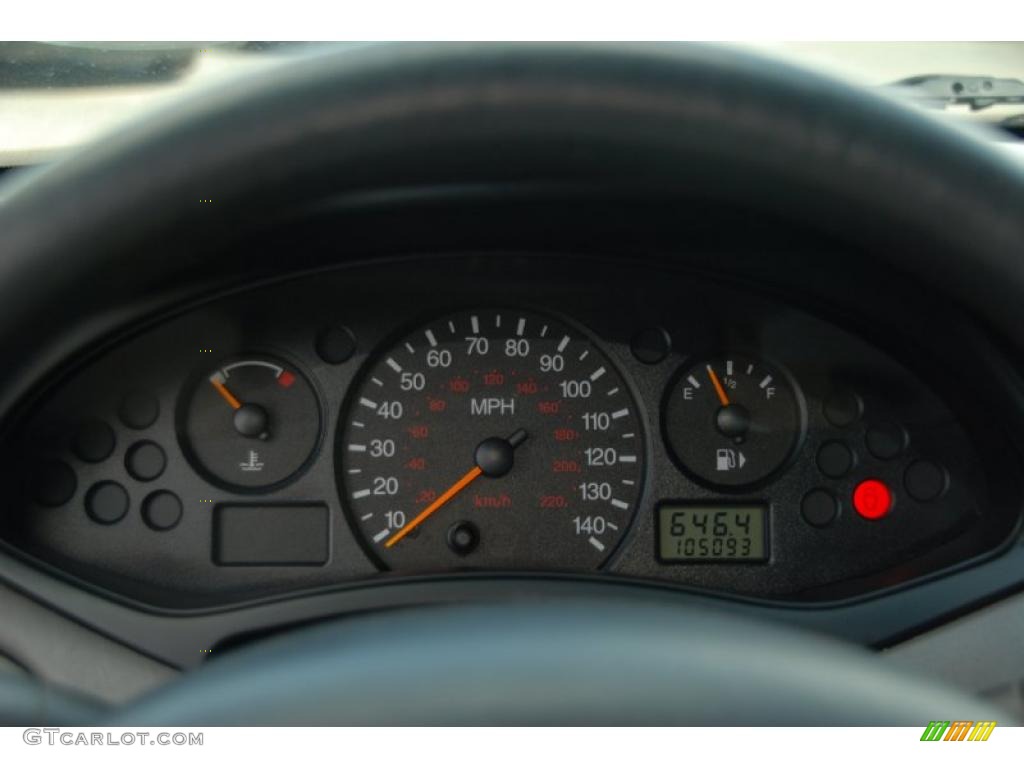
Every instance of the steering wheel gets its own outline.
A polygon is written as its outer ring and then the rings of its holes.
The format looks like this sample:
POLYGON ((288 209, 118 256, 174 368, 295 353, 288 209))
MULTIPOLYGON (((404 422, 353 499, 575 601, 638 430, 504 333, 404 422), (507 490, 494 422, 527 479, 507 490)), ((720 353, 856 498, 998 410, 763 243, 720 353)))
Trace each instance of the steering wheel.
MULTIPOLYGON (((713 47, 565 45, 376 46, 317 55, 210 92, 150 117, 82 153, 11 181, 0 213, 0 347, 7 353, 0 388, 0 414, 9 414, 31 386, 74 352, 161 302, 190 295, 199 281, 224 284, 295 266, 275 254, 217 255, 219 246, 254 223, 335 196, 383 196, 395 190, 550 182, 573 188, 639 187, 713 197, 780 212, 872 240, 882 261, 935 287, 973 310, 1010 348, 1024 349, 1024 272, 1017 263, 1024 236, 1024 176, 983 142, 880 97, 784 65, 713 47)), ((407 609, 290 630, 211 662, 119 717, 133 724, 577 723, 696 724, 922 724, 938 713, 1007 721, 980 702, 892 671, 869 654, 812 636, 703 611, 639 588, 636 601, 557 600, 407 609)))

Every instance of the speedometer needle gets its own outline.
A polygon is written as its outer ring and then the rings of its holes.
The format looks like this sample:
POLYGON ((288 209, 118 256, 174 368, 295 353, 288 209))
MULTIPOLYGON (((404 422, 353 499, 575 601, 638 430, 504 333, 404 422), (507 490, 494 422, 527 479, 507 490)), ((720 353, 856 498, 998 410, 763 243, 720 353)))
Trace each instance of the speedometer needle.
POLYGON ((475 466, 453 485, 385 542, 385 547, 389 548, 400 541, 426 519, 474 481, 478 477, 484 472, 479 466, 475 466))
POLYGON ((491 477, 499 477, 511 470, 513 463, 513 452, 527 437, 527 433, 520 429, 513 433, 508 439, 492 438, 485 440, 477 447, 475 457, 475 466, 465 474, 436 499, 385 542, 385 548, 390 548, 410 533, 429 517, 477 479, 480 475, 485 474, 491 477))

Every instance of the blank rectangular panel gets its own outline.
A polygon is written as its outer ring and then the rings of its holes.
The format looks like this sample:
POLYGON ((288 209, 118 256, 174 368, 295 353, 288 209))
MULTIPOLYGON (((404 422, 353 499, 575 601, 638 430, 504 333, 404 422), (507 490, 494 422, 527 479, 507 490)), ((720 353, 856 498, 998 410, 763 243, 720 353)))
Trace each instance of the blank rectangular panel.
POLYGON ((329 559, 329 512, 327 506, 322 504, 270 505, 251 505, 223 504, 216 507, 214 513, 214 561, 219 565, 271 565, 275 566, 296 565, 323 565, 329 559))

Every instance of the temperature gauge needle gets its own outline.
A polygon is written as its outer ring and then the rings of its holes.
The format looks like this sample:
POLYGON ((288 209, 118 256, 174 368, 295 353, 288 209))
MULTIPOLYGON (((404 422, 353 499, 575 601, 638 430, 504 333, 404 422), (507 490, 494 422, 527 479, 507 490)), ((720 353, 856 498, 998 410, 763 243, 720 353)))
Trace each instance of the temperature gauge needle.
POLYGON ((721 404, 724 407, 728 407, 730 402, 723 386, 717 375, 709 363, 706 368, 721 404))
POLYGON ((386 541, 384 547, 389 548, 399 542, 430 516, 472 483, 482 474, 492 477, 500 477, 512 470, 514 450, 526 440, 528 436, 525 430, 519 429, 507 438, 490 438, 482 442, 476 449, 475 466, 465 474, 435 500, 386 541))
POLYGON ((264 441, 270 438, 269 427, 269 417, 266 411, 261 406, 254 404, 244 404, 227 389, 223 373, 216 373, 208 379, 215 389, 234 411, 233 423, 237 432, 243 436, 257 438, 264 441))
POLYGON ((215 389, 234 410, 238 410, 242 407, 242 403, 230 392, 224 383, 223 379, 218 376, 212 376, 209 380, 215 389))

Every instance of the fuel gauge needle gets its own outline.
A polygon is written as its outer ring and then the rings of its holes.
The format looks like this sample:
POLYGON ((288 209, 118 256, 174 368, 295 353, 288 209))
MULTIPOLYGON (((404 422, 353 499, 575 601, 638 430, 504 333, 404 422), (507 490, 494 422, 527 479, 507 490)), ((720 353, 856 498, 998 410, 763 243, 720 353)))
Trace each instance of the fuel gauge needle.
POLYGON ((721 404, 724 407, 728 407, 730 402, 723 386, 717 375, 709 363, 706 368, 721 404))

